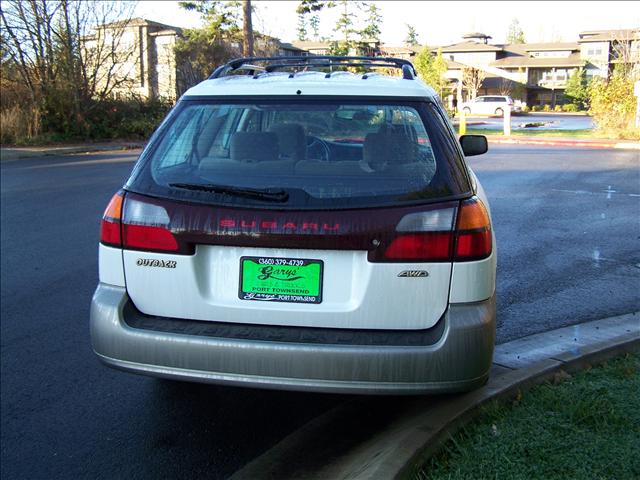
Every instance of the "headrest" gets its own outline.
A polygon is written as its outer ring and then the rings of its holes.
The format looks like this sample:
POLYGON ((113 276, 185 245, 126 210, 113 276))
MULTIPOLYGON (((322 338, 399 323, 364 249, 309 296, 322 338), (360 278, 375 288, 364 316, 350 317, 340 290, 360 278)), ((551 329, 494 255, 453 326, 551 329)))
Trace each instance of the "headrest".
POLYGON ((379 171, 384 170, 388 166, 412 163, 417 160, 418 146, 416 140, 411 138, 411 136, 404 132, 392 131, 384 131, 386 132, 370 133, 366 135, 363 147, 363 158, 364 166, 374 171, 379 171))
POLYGON ((230 159, 243 162, 252 162, 273 161, 278 160, 278 138, 275 133, 267 132, 237 132, 231 135, 230 148, 230 159))
POLYGON ((306 137, 304 129, 300 124, 290 123, 274 124, 269 130, 271 132, 276 134, 278 139, 280 155, 291 159, 302 160, 306 158, 306 153, 307 149, 306 142, 306 137))

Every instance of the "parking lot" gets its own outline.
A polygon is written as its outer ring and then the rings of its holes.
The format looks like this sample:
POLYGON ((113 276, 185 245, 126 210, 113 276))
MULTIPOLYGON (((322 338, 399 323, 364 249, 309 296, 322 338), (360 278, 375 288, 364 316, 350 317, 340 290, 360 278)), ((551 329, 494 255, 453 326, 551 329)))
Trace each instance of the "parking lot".
MULTIPOLYGON (((112 194, 122 185, 134 163, 136 152, 125 152, 24 159, 2 163, 2 265, 1 378, 2 478, 115 478, 200 477, 224 478, 314 416, 346 400, 345 396, 262 391, 172 383, 120 373, 103 367, 92 354, 88 333, 89 302, 97 281, 97 246, 100 215, 112 194)), ((489 154, 469 159, 490 198, 498 246, 498 343, 545 330, 639 310, 640 230, 640 164, 637 151, 499 146, 492 146, 489 154)))

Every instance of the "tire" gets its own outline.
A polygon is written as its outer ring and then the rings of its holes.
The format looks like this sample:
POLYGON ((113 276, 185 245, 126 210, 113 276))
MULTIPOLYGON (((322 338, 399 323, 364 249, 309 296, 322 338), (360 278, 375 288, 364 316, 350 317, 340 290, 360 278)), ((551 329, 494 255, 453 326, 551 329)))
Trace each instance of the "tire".
POLYGON ((471 109, 468 107, 464 107, 463 110, 467 115, 471 114, 471 109))
POLYGON ((502 108, 497 108, 495 111, 495 115, 502 117, 504 114, 504 112, 502 108))

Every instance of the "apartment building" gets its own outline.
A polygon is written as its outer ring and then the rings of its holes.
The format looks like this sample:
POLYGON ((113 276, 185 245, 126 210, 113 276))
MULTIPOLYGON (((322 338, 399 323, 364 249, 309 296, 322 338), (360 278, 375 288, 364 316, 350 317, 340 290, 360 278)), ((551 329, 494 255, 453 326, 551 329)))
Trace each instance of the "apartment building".
MULTIPOLYGON (((175 52, 176 41, 184 35, 181 28, 140 18, 135 18, 127 21, 98 26, 95 30, 94 34, 83 39, 83 47, 88 58, 102 56, 98 81, 104 83, 108 77, 111 85, 117 85, 111 92, 114 96, 129 96, 134 95, 141 98, 162 98, 173 101, 194 82, 188 65, 180 64, 175 52), (105 53, 113 56, 113 61, 104 61, 105 53)), ((254 37, 254 49, 262 54, 289 56, 307 54, 307 51, 273 37, 255 32, 254 37)), ((229 46, 241 53, 240 43, 229 46)))
POLYGON ((612 73, 615 65, 622 62, 630 63, 637 68, 640 63, 640 29, 628 29, 581 32, 577 42, 558 42, 519 44, 490 44, 490 36, 480 33, 474 33, 463 36, 463 42, 433 49, 434 54, 439 49, 448 63, 448 70, 446 74, 452 84, 451 88, 464 100, 469 96, 462 84, 463 72, 464 68, 475 68, 484 72, 485 77, 478 95, 500 95, 511 94, 529 105, 560 104, 565 102, 564 92, 568 79, 576 69, 584 67, 587 77, 601 76, 605 78, 612 73))
MULTIPOLYGON (((483 72, 484 78, 477 95, 511 95, 516 99, 531 105, 553 105, 565 103, 564 90, 571 74, 578 68, 584 68, 588 77, 608 77, 617 63, 628 63, 640 70, 640 28, 622 30, 602 30, 581 32, 577 41, 521 44, 493 44, 491 36, 478 32, 465 35, 459 43, 433 48, 433 54, 440 50, 449 67, 445 75, 450 80, 450 92, 441 92, 444 97, 453 92, 461 102, 471 95, 463 83, 463 71, 472 67, 483 72)), ((98 50, 106 45, 114 48, 115 65, 106 65, 103 76, 110 75, 118 79, 117 86, 113 91, 114 95, 135 95, 145 98, 162 98, 174 100, 189 86, 188 65, 179 65, 174 50, 177 40, 184 34, 180 28, 136 17, 123 24, 119 23, 97 27, 93 36, 84 39, 84 47, 89 52, 98 50)), ((258 52, 273 55, 325 55, 331 52, 332 42, 309 41, 285 43, 276 38, 255 33, 255 47, 258 52)), ((381 44, 377 39, 359 41, 352 49, 351 55, 392 56, 412 60, 423 47, 406 45, 398 46, 381 44)), ((231 46, 241 52, 241 44, 231 46)))

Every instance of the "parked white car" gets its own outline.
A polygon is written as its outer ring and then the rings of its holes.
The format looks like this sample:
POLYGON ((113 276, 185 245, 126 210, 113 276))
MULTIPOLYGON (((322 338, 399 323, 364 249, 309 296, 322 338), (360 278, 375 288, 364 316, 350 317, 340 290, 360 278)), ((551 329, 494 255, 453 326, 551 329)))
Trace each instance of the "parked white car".
POLYGON ((205 81, 186 92, 147 145, 124 188, 114 196, 103 217, 99 253, 99 283, 91 306, 91 336, 94 350, 104 363, 123 370, 174 379, 242 386, 351 393, 425 393, 469 390, 485 384, 491 369, 495 335, 495 292, 496 248, 487 197, 464 157, 487 152, 486 137, 473 135, 456 136, 435 92, 416 77, 412 64, 401 59, 310 56, 238 59, 221 67, 205 81), (356 63, 364 68, 401 67, 404 77, 330 70, 356 63))
POLYGON ((521 107, 515 104, 512 98, 508 96, 478 96, 473 100, 463 103, 461 108, 466 114, 487 115, 492 115, 503 116, 508 106, 512 112, 521 112, 521 107))

